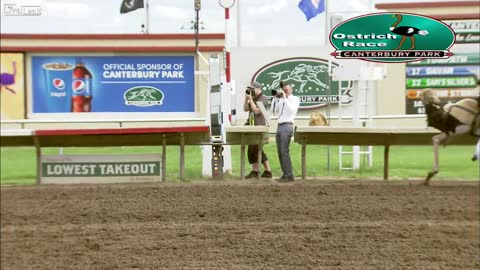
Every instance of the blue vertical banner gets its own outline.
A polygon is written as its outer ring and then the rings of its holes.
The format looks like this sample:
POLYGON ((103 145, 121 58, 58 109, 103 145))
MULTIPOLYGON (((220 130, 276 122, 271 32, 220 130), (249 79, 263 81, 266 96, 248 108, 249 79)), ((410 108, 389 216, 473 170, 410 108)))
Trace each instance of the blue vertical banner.
POLYGON ((106 113, 135 112, 194 112, 195 108, 194 56, 83 56, 79 57, 69 56, 32 56, 32 71, 33 113, 69 113, 92 112, 106 113))

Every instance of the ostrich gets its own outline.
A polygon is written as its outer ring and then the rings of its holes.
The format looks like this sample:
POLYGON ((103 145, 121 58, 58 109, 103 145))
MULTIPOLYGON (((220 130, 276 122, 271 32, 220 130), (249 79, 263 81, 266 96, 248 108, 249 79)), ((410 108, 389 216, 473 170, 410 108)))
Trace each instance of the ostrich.
POLYGON ((14 94, 16 94, 16 91, 8 87, 9 86, 14 84, 15 83, 16 69, 16 62, 14 61, 12 62, 13 72, 12 74, 6 72, 4 73, 0 73, 0 91, 2 87, 14 94))
POLYGON ((427 124, 443 132, 433 136, 432 139, 434 150, 434 165, 432 169, 428 174, 423 184, 428 185, 430 180, 439 170, 439 157, 438 148, 441 143, 445 143, 447 138, 450 136, 457 136, 469 133, 475 137, 480 124, 480 106, 477 100, 466 98, 459 101, 454 104, 446 104, 443 108, 439 106, 440 100, 431 89, 427 89, 421 92, 420 98, 425 107, 425 111, 427 116, 427 124))
POLYGON ((395 48, 395 50, 400 49, 403 45, 407 37, 410 37, 411 42, 411 46, 408 50, 413 50, 415 47, 415 34, 418 34, 423 36, 428 35, 428 31, 426 30, 421 30, 417 28, 409 26, 401 26, 397 27, 397 26, 402 20, 402 15, 398 14, 393 16, 397 18, 397 20, 389 29, 390 31, 394 33, 402 36, 399 46, 395 48))

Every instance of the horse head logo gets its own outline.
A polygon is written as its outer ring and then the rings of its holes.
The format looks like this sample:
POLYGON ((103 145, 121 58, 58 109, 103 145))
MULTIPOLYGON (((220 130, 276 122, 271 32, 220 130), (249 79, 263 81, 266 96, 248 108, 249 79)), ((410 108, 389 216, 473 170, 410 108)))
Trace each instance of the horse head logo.
POLYGON ((277 72, 269 72, 268 74, 274 79, 269 89, 274 89, 279 87, 281 81, 294 81, 300 83, 300 86, 295 89, 297 93, 302 93, 310 91, 314 89, 309 88, 305 88, 308 82, 312 83, 317 86, 324 89, 328 88, 328 85, 320 80, 320 74, 327 72, 328 68, 324 65, 318 64, 319 65, 312 64, 300 63, 295 66, 289 70, 285 70, 277 72))

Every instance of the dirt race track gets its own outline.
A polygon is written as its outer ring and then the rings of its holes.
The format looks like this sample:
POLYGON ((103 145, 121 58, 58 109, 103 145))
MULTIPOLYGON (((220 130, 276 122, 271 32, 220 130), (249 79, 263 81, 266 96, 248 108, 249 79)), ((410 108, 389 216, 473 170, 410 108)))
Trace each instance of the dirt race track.
POLYGON ((401 181, 386 183, 379 181, 315 181, 309 180, 280 185, 271 181, 240 181, 175 184, 150 183, 146 184, 90 185, 19 187, 1 187, 1 269, 229 269, 480 269, 480 195, 479 182, 458 182, 436 181, 430 187, 420 186, 418 182, 401 181))

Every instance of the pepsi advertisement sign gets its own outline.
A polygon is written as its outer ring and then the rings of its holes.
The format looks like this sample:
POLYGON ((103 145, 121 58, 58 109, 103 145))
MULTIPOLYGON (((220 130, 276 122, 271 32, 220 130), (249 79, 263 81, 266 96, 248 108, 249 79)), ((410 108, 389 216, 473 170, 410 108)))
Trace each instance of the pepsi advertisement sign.
POLYGON ((84 113, 88 112, 107 113, 132 112, 194 112, 195 98, 194 71, 194 56, 84 56, 80 57, 66 56, 32 56, 32 85, 33 99, 32 113, 84 113))

